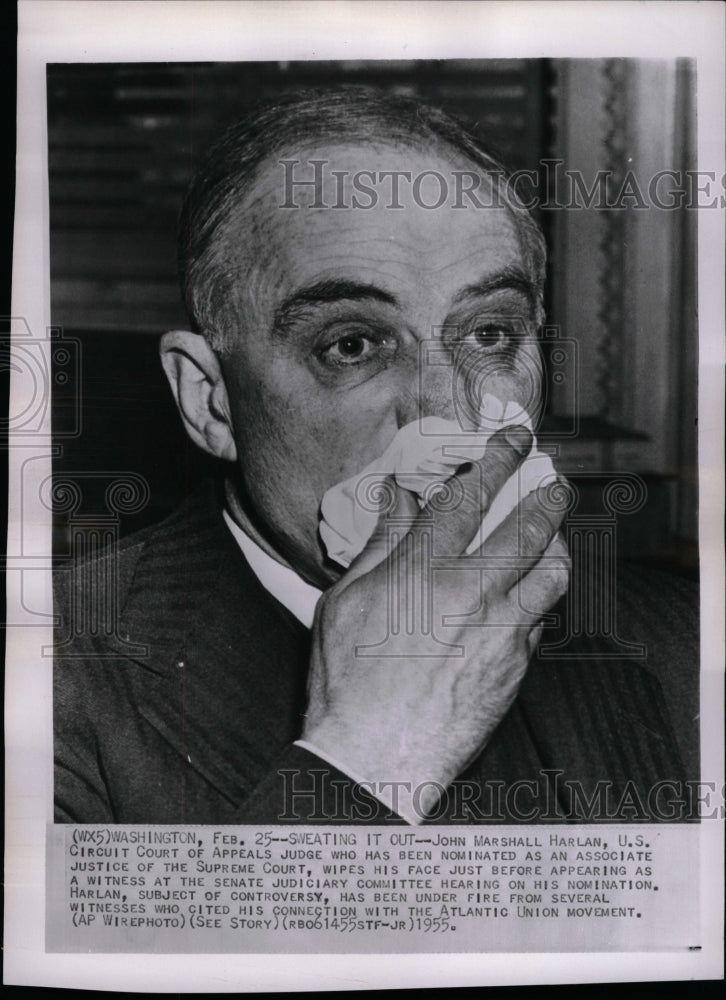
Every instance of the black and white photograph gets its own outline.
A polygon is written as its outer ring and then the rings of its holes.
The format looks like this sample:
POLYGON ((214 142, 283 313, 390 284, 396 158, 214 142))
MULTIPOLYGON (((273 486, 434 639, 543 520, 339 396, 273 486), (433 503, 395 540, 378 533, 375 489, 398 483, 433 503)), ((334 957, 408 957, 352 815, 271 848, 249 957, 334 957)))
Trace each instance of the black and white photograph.
MULTIPOLYGON (((66 984, 120 988, 83 967, 84 954, 158 961, 152 980, 163 989, 203 989, 215 957, 268 956, 281 963, 266 988, 285 988, 289 960, 327 956, 332 963, 395 955, 397 984, 416 985, 427 961, 442 985, 577 981, 559 959, 596 952, 581 981, 626 979, 636 957, 650 954, 645 978, 717 978, 723 823, 723 448, 723 246, 706 243, 724 225, 723 104, 704 119, 716 58, 701 36, 677 38, 681 13, 724 24, 716 4, 675 4, 611 5, 613 19, 658 12, 664 45, 598 45, 592 30, 579 50, 557 31, 583 4, 273 4, 266 22, 258 4, 117 4, 95 12, 97 35, 72 28, 87 4, 20 3, 20 29, 62 23, 49 7, 67 8, 67 46, 49 34, 32 63, 35 120, 19 132, 10 407, 9 683, 36 664, 31 690, 10 694, 9 766, 31 747, 41 765, 31 795, 11 780, 10 843, 44 843, 32 898, 44 956, 66 984), (178 39, 134 49, 142 10, 162 27, 179 14, 178 39), (356 38, 344 12, 392 30, 379 45, 356 38), (548 7, 553 29, 541 47, 505 41, 542 25, 548 7), (34 256, 17 241, 19 217, 41 237, 34 256), (194 954, 205 957, 184 984, 176 976, 194 954), (496 44, 485 32, 488 11, 505 30, 496 44), (455 952, 473 963, 447 980, 455 952), (465 39, 467 11, 481 40, 465 39), (311 41, 330 16, 328 42, 311 41), (203 40, 188 29, 207 14, 203 40), (113 47, 122 7, 130 18, 113 47), (447 27, 434 45, 434 13, 447 27), (18 727, 32 701, 43 710, 18 727)), ((44 985, 11 951, 16 983, 44 985)), ((304 982, 329 990, 336 979, 309 965, 304 982)), ((385 962, 366 985, 388 985, 385 962)), ((240 971, 222 988, 249 990, 240 971)))
POLYGON ((54 477, 60 609, 54 689, 57 820, 80 823, 177 823, 410 821, 675 820, 690 818, 686 781, 698 778, 698 599, 695 372, 696 320, 689 149, 694 67, 632 60, 342 63, 48 66, 51 316, 63 359, 76 348, 80 374, 54 402, 65 409, 80 386, 80 434, 62 450, 54 477), (566 107, 571 118, 602 107, 601 170, 592 178, 554 155, 566 107), (628 102, 643 126, 679 139, 654 182, 628 167, 628 102), (582 288, 568 280, 568 253, 593 289, 590 325, 548 326, 545 296, 556 297, 568 320, 582 288), (567 231, 567 216, 599 215, 591 243, 567 231), (566 217, 548 262, 554 291, 546 291, 547 240, 557 212, 566 217), (486 146, 487 140, 520 161, 516 178, 486 146), (650 96, 656 82, 669 90, 657 121, 650 96), (540 225, 526 205, 549 199, 540 225), (466 113, 481 136, 468 132, 450 112, 466 113), (145 526, 108 543, 135 516, 145 526), (233 123, 211 139, 219 118, 233 123), (638 396, 649 382, 647 414, 638 396))

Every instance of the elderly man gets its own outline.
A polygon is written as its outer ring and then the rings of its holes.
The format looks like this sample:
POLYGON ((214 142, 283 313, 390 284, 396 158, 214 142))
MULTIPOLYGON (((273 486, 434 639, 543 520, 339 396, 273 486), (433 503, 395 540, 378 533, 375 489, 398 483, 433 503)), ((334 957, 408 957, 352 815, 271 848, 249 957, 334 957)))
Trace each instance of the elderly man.
POLYGON ((537 416, 538 353, 545 256, 542 236, 495 163, 458 125, 438 111, 367 91, 343 90, 285 98, 234 126, 210 153, 191 185, 182 215, 178 256, 191 329, 164 335, 161 356, 183 422, 194 442, 220 460, 220 483, 196 493, 162 525, 129 539, 103 558, 118 561, 120 621, 116 640, 79 637, 73 656, 59 658, 55 670, 57 820, 84 822, 468 822, 650 818, 664 803, 652 791, 694 775, 693 723, 694 611, 679 587, 632 586, 624 610, 648 646, 648 660, 622 662, 584 642, 581 660, 554 661, 536 654, 542 637, 567 627, 561 600, 568 586, 568 558, 559 530, 564 512, 552 484, 531 482, 506 504, 501 498, 535 454, 530 419, 537 416), (381 503, 375 530, 362 531, 356 517, 365 470, 376 472, 381 503), (331 556, 331 536, 343 539, 348 558, 331 556), (448 451, 426 436, 432 429, 454 443, 448 451), (477 533, 498 502, 501 509, 485 535, 477 533), (461 396, 474 399, 473 413, 461 417, 461 396), (439 491, 420 486, 428 473, 439 491))

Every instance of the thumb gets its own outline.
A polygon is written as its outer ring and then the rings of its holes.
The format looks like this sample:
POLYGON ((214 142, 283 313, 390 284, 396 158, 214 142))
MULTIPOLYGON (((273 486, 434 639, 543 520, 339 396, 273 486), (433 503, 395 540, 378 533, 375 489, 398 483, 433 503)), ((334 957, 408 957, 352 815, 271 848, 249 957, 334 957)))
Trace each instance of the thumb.
POLYGON ((351 563, 345 575, 345 580, 353 580, 369 572, 387 558, 390 553, 408 532, 419 513, 419 506, 414 493, 402 487, 397 483, 394 475, 387 475, 381 484, 383 494, 390 499, 380 514, 374 531, 363 550, 351 563))

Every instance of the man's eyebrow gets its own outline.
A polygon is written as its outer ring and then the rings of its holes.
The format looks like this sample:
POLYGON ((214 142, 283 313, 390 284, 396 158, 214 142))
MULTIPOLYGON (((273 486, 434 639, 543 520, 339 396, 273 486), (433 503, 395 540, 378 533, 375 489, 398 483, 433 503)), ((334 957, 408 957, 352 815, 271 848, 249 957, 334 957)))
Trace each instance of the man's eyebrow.
POLYGON ((457 294, 454 300, 457 304, 470 298, 486 296, 502 290, 512 290, 524 295, 534 304, 537 297, 535 285, 527 274, 518 265, 509 265, 495 274, 484 278, 479 282, 465 287, 457 294))
POLYGON ((353 301, 373 300, 396 307, 400 304, 396 297, 378 286, 347 279, 324 279, 297 291, 282 302, 275 312, 274 328, 283 328, 293 312, 303 306, 312 306, 348 300, 353 301))

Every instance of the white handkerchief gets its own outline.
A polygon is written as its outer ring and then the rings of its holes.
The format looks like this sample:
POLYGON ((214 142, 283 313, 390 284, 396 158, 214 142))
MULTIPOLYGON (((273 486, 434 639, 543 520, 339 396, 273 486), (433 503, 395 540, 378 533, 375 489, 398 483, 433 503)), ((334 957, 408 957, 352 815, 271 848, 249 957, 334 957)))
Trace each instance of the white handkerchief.
MULTIPOLYGON (((480 430, 464 433, 457 422, 430 416, 414 421, 400 429, 385 452, 358 474, 330 488, 322 499, 320 533, 330 558, 345 567, 362 551, 375 529, 380 513, 380 505, 376 503, 377 489, 386 476, 394 475, 399 486, 416 493, 422 507, 433 487, 448 480, 463 463, 480 460, 491 435, 504 426, 523 425, 532 430, 530 418, 517 403, 509 402, 505 405, 495 396, 486 393, 481 401, 480 430)), ((538 487, 557 478, 549 456, 537 451, 536 439, 528 456, 496 496, 466 551, 470 553, 477 549, 523 498, 538 487)))

